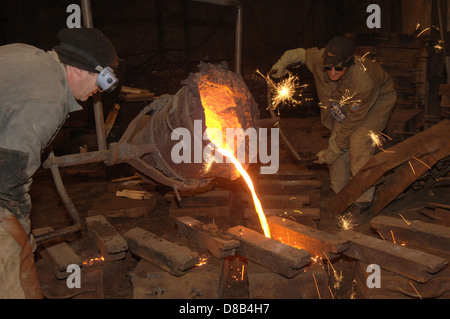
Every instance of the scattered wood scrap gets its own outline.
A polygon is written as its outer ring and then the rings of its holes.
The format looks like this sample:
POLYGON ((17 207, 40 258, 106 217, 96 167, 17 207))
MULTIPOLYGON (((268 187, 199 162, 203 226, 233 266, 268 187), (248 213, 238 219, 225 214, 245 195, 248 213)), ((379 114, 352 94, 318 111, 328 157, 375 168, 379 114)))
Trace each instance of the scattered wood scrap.
POLYGON ((145 191, 131 190, 121 190, 123 191, 118 191, 116 192, 116 196, 121 197, 125 197, 133 199, 151 199, 153 195, 145 191))

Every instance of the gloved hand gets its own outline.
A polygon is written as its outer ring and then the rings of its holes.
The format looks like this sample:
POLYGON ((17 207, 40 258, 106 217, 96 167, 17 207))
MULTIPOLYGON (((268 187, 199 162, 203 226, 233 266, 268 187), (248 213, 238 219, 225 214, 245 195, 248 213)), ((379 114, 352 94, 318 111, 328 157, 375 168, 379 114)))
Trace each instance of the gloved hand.
POLYGON ((305 49, 301 48, 296 48, 298 49, 287 50, 281 57, 272 67, 269 73, 269 75, 275 78, 280 78, 288 73, 286 69, 289 65, 298 63, 305 64, 305 49))
POLYGON ((321 164, 325 164, 330 165, 334 163, 338 157, 337 154, 328 148, 326 149, 321 151, 316 154, 316 157, 318 157, 318 160, 314 161, 314 163, 321 164))
POLYGON ((335 135, 332 135, 329 140, 329 144, 328 148, 317 153, 318 160, 314 161, 314 163, 321 164, 325 164, 330 165, 334 163, 339 156, 343 154, 344 151, 337 146, 335 142, 335 135))

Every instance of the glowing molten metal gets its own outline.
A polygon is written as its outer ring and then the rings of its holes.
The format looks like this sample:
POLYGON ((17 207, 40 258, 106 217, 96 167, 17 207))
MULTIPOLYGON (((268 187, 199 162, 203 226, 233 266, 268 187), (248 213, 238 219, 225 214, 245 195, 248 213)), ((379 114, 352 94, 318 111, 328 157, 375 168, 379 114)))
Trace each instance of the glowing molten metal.
MULTIPOLYGON (((238 118, 229 111, 237 108, 235 101, 233 89, 224 85, 209 82, 206 78, 201 80, 198 86, 205 115, 205 124, 207 128, 221 130, 222 136, 226 136, 226 128, 241 128, 238 118)), ((238 171, 243 177, 247 184, 252 194, 254 205, 259 217, 262 228, 266 237, 270 238, 270 230, 261 204, 256 194, 251 178, 239 162, 234 155, 234 149, 232 150, 224 143, 222 138, 210 133, 210 131, 206 131, 209 139, 215 147, 215 151, 218 152, 230 160, 235 166, 238 171)))

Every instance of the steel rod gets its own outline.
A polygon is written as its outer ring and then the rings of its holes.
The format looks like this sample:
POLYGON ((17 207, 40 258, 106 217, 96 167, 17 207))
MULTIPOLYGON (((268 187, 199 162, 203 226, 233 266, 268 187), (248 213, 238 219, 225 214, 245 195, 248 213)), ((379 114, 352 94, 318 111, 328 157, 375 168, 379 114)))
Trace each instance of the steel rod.
MULTIPOLYGON (((57 230, 35 237, 36 244, 47 241, 66 235, 73 233, 79 230, 81 226, 81 221, 80 217, 65 188, 62 181, 59 171, 58 166, 54 165, 50 167, 50 168, 57 190, 61 198, 73 221, 73 225, 57 230)), ((50 155, 53 156, 53 153, 50 155)))

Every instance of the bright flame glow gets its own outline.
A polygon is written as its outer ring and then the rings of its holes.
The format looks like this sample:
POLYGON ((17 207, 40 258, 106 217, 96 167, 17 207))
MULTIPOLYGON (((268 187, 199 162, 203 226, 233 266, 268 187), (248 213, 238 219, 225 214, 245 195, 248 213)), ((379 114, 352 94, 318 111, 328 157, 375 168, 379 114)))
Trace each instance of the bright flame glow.
POLYGON ((103 256, 99 257, 93 258, 88 259, 83 262, 83 266, 90 266, 97 262, 103 261, 105 260, 103 256))
MULTIPOLYGON (((227 86, 209 82, 205 80, 199 84, 199 91, 205 115, 205 124, 207 128, 213 128, 221 131, 225 137, 227 128, 240 128, 241 126, 237 117, 232 115, 232 110, 237 107, 233 97, 236 93, 227 86)), ((215 150, 230 160, 235 166, 237 170, 242 176, 246 182, 251 192, 256 212, 257 212, 265 236, 270 238, 270 230, 261 204, 256 194, 252 180, 241 164, 234 156, 234 150, 230 150, 227 146, 223 144, 223 140, 211 133, 211 130, 206 130, 207 136, 215 147, 215 150)))
POLYGON ((207 259, 209 259, 205 256, 203 256, 199 258, 199 262, 195 265, 199 267, 204 265, 207 264, 207 259))

